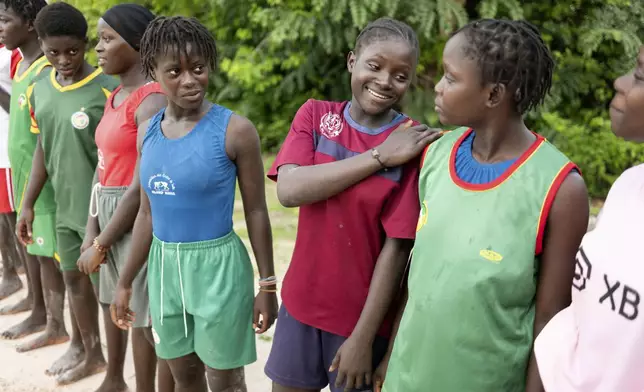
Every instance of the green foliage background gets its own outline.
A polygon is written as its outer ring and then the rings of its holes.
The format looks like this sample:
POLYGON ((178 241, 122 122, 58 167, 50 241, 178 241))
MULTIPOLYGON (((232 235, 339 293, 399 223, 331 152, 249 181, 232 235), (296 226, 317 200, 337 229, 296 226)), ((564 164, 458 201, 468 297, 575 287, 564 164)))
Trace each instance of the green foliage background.
MULTIPOLYGON (((296 0, 149 0, 138 2, 149 7, 157 14, 194 16, 207 26, 217 39, 220 51, 219 68, 210 92, 211 98, 249 117, 259 129, 265 150, 270 152, 278 148, 297 109, 310 97, 335 100, 349 99, 351 95, 345 59, 358 33, 369 21, 381 16, 395 17, 412 25, 418 33, 422 50, 417 79, 403 106, 406 113, 431 125, 439 126, 433 111, 433 86, 440 79, 442 48, 450 32, 471 20, 483 17, 524 18, 539 26, 557 61, 557 66, 552 93, 544 107, 528 116, 529 125, 550 139, 581 167, 592 196, 604 197, 612 181, 625 169, 644 160, 644 148, 617 140, 610 131, 607 107, 613 94, 612 80, 633 67, 644 29, 644 2, 639 0, 296 0)), ((117 0, 67 0, 85 13, 94 34, 97 19, 106 9, 121 2, 117 0)))

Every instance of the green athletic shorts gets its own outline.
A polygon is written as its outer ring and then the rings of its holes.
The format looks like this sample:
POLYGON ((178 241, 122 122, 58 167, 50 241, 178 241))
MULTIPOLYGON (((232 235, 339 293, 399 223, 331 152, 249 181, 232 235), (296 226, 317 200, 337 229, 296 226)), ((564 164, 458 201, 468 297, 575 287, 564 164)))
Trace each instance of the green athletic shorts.
MULTIPOLYGON (((60 259, 60 268, 62 272, 71 271, 79 271, 77 264, 77 262, 80 257, 80 249, 85 233, 66 227, 59 227, 56 229, 56 233, 58 244, 58 252, 60 259)), ((99 273, 94 273, 89 275, 91 280, 94 285, 98 284, 99 273)))
MULTIPOLYGON (((112 245, 107 255, 106 263, 101 266, 100 271, 99 301, 103 304, 109 304, 113 303, 115 291, 120 275, 128 258, 131 241, 131 232, 127 232, 119 241, 112 245)), ((136 313, 132 327, 136 328, 141 327, 147 327, 151 326, 149 311, 147 276, 147 263, 137 275, 132 285, 132 296, 130 302, 130 308, 136 313)), ((104 230, 114 213, 120 200, 128 187, 113 187, 99 186, 95 192, 94 196, 98 212, 99 229, 104 230)))
MULTIPOLYGON (((29 254, 36 256, 55 257, 56 248, 55 211, 55 203, 51 188, 51 184, 48 180, 34 206, 34 212, 35 216, 32 228, 33 238, 34 242, 26 247, 29 254)), ((12 180, 14 200, 17 214, 20 215, 22 204, 28 181, 31 168, 31 157, 22 159, 12 161, 12 180)))
POLYGON ((32 225, 32 233, 33 243, 26 246, 27 252, 32 255, 37 256, 52 257, 58 259, 56 252, 57 248, 55 222, 56 218, 54 213, 50 214, 35 215, 32 225))
POLYGON ((209 367, 221 370, 234 369, 253 363, 257 357, 256 353, 255 334, 252 327, 254 296, 254 276, 248 253, 243 243, 235 233, 231 232, 223 237, 213 240, 189 243, 165 243, 154 237, 148 258, 148 283, 153 334, 157 356, 163 359, 173 359, 194 353, 209 367))

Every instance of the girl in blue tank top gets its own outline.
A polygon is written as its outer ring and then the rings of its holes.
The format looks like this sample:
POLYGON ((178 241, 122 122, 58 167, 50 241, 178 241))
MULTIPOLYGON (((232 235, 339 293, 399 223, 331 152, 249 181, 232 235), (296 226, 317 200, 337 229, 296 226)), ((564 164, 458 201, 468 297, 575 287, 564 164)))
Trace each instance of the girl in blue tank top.
POLYGON ((129 293, 133 278, 147 260, 152 328, 157 355, 164 359, 182 359, 169 362, 179 390, 204 391, 206 383, 203 372, 193 371, 205 364, 208 383, 212 391, 237 390, 246 391, 242 367, 256 361, 255 333, 263 333, 273 324, 277 313, 276 286, 273 263, 271 229, 265 200, 263 170, 258 133, 249 120, 205 99, 210 71, 214 71, 217 54, 215 41, 206 28, 192 18, 174 17, 158 17, 148 28, 141 41, 142 64, 145 71, 161 84, 169 105, 150 120, 147 133, 140 144, 141 205, 133 231, 133 243, 128 263, 120 279, 116 297, 116 323, 127 327, 134 316, 128 307, 129 293), (259 293, 254 300, 253 271, 246 248, 233 230, 232 217, 237 177, 239 182, 250 237, 260 275, 259 293))

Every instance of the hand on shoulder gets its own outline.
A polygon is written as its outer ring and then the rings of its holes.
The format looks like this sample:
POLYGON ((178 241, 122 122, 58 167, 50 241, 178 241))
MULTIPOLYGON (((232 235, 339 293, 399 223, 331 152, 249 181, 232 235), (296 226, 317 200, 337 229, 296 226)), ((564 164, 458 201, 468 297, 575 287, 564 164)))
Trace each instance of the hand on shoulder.
POLYGON ((380 154, 383 165, 387 167, 395 167, 403 164, 418 156, 422 152, 425 147, 441 137, 443 132, 439 129, 431 128, 423 124, 412 126, 414 120, 408 120, 393 131, 381 145, 377 149, 380 154))

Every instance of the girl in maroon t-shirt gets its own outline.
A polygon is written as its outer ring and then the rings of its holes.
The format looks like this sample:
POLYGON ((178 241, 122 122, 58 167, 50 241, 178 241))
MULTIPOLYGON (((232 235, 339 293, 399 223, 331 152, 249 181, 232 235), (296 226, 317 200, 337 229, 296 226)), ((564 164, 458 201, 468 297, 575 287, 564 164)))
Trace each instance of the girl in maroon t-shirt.
POLYGON ((272 350, 264 372, 274 381, 273 392, 319 391, 331 383, 331 391, 354 390, 371 390, 372 374, 385 354, 391 322, 386 316, 400 283, 414 237, 419 212, 418 197, 418 154, 440 134, 422 125, 412 127, 413 121, 394 109, 409 88, 418 59, 418 41, 413 29, 401 22, 383 18, 369 24, 360 34, 347 62, 351 77, 352 100, 348 102, 308 101, 299 109, 269 175, 278 185, 278 198, 286 207, 300 207, 297 237, 294 251, 282 292, 283 303, 279 313, 272 350))

